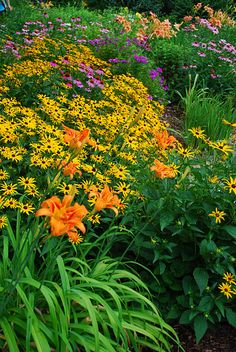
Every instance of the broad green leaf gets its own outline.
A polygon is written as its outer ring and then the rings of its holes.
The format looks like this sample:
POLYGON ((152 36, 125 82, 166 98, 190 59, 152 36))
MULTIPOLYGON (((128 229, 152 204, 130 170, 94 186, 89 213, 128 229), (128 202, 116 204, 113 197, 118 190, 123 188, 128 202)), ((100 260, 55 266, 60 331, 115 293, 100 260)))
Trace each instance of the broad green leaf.
POLYGON ((236 239, 236 226, 229 225, 225 225, 224 227, 223 225, 223 229, 230 235, 235 239, 236 239))
POLYGON ((167 212, 163 214, 161 214, 160 219, 160 226, 162 232, 167 226, 171 224, 174 219, 174 216, 172 212, 167 212))
POLYGON ((215 300, 215 304, 218 308, 220 312, 221 316, 225 317, 225 312, 224 305, 222 301, 219 301, 215 300))
POLYGON ((194 289, 195 283, 192 277, 188 275, 189 276, 185 276, 182 281, 183 288, 185 295, 189 295, 192 294, 194 289))
POLYGON ((177 305, 172 305, 170 308, 170 310, 167 315, 167 319, 173 319, 175 320, 179 318, 180 314, 180 310, 177 305))
POLYGON ((207 295, 207 296, 202 297, 199 303, 198 307, 200 311, 206 313, 204 312, 208 312, 213 308, 215 301, 212 297, 207 295))
POLYGON ((200 243, 200 252, 201 256, 205 257, 204 258, 208 256, 212 253, 216 251, 217 247, 214 241, 210 241, 205 239, 200 243))
POLYGON ((226 313, 226 316, 227 320, 231 326, 232 325, 235 329, 236 327, 236 312, 234 312, 231 308, 227 308, 225 309, 226 313))
POLYGON ((191 321, 198 313, 197 311, 187 310, 183 312, 180 318, 179 323, 182 324, 189 324, 191 321))
POLYGON ((194 320, 194 330, 196 338, 196 342, 199 343, 199 342, 205 334, 207 330, 208 326, 208 325, 207 321, 205 317, 201 315, 198 315, 194 320))
POLYGON ((198 286, 200 291, 200 296, 202 293, 206 288, 208 284, 209 275, 208 274, 206 270, 202 268, 198 267, 199 268, 195 268, 193 274, 195 280, 198 286))

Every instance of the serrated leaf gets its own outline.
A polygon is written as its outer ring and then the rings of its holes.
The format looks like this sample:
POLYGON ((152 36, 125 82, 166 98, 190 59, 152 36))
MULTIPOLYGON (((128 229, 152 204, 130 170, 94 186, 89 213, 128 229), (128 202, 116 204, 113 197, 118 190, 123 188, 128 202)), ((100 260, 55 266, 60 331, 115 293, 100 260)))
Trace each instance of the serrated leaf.
POLYGON ((207 320, 202 315, 198 315, 194 320, 194 330, 196 339, 196 343, 200 343, 199 342, 205 334, 207 330, 208 326, 207 320))
POLYGON ((194 278, 198 286, 200 291, 200 296, 202 293, 206 288, 208 284, 209 275, 208 274, 206 270, 202 268, 198 267, 197 269, 196 267, 193 273, 194 278))

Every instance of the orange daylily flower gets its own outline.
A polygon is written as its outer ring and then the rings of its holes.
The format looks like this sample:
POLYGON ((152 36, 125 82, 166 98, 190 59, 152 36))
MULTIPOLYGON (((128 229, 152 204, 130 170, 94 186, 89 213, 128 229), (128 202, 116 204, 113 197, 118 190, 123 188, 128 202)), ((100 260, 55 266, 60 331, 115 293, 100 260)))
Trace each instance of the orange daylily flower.
POLYGON ((159 161, 160 160, 155 159, 154 162, 155 166, 154 164, 150 169, 151 171, 155 171, 155 173, 157 177, 162 179, 167 178, 172 178, 176 176, 176 171, 173 167, 169 166, 166 165, 159 161))
POLYGON ((88 211, 84 205, 80 205, 76 203, 72 206, 71 204, 73 200, 74 196, 70 195, 65 195, 62 201, 57 197, 55 195, 41 203, 41 208, 34 214, 37 216, 47 216, 50 218, 51 236, 61 236, 66 234, 75 240, 72 241, 76 243, 76 237, 78 241, 79 236, 77 233, 77 228, 84 234, 86 231, 84 224, 83 225, 82 220, 88 213, 88 211))
POLYGON ((84 130, 80 132, 73 129, 66 127, 68 126, 63 125, 64 131, 65 131, 64 140, 67 144, 68 143, 70 148, 78 150, 82 149, 85 144, 87 143, 92 146, 95 147, 96 145, 96 143, 89 138, 90 130, 88 129, 84 129, 84 130))
POLYGON ((176 142, 176 138, 174 136, 170 136, 166 130, 159 132, 155 132, 154 135, 155 139, 159 146, 160 147, 164 149, 164 150, 168 148, 168 147, 172 145, 176 142))
POLYGON ((60 169, 63 168, 63 175, 66 176, 70 176, 70 180, 72 180, 74 175, 77 173, 79 173, 80 177, 82 174, 77 168, 77 167, 79 164, 72 161, 68 163, 67 161, 61 161, 60 164, 60 169))
POLYGON ((105 185, 103 190, 100 192, 96 190, 91 191, 89 195, 89 199, 90 198, 94 196, 96 197, 96 201, 94 207, 94 209, 92 213, 98 212, 105 208, 107 208, 112 209, 115 213, 117 217, 118 213, 118 209, 115 207, 118 207, 119 208, 124 206, 121 202, 117 195, 113 195, 113 194, 110 189, 107 185, 105 185))

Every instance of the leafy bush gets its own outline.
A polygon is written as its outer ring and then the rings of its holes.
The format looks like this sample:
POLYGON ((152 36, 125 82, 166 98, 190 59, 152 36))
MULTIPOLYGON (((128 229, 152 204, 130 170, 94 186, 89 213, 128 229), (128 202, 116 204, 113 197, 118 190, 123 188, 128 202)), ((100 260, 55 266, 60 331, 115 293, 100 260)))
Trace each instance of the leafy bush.
MULTIPOLYGON (((122 224, 133 231, 136 235, 129 248, 129 253, 133 252, 137 261, 141 262, 151 270, 158 279, 158 283, 154 282, 147 274, 143 273, 145 279, 149 284, 150 289, 156 294, 156 300, 169 319, 178 319, 181 324, 193 324, 197 341, 201 339, 208 327, 224 319, 225 313, 229 323, 235 326, 234 316, 235 312, 225 304, 226 300, 220 296, 217 288, 220 276, 227 271, 235 274, 236 246, 236 234, 235 211, 234 203, 235 199, 236 175, 232 168, 235 162, 235 155, 226 160, 227 155, 233 148, 220 142, 215 144, 205 137, 204 131, 196 128, 191 131, 197 136, 199 143, 194 145, 202 148, 203 139, 214 148, 214 155, 208 152, 194 153, 191 149, 180 147, 176 151, 172 150, 168 156, 164 154, 165 165, 168 159, 168 167, 156 161, 156 166, 151 168, 156 172, 156 179, 151 177, 146 169, 142 179, 140 192, 144 198, 143 203, 138 206, 132 217, 128 215, 123 217, 122 224), (169 170, 179 164, 180 175, 174 178, 174 174, 164 174, 169 170), (184 155, 184 161, 178 159, 178 155, 184 155)), ((159 135, 157 143, 162 143, 159 135)))
POLYGON ((152 56, 155 61, 156 65, 163 67, 163 73, 167 83, 170 89, 170 95, 173 101, 175 99, 174 94, 175 90, 181 89, 186 84, 188 79, 187 74, 182 68, 186 65, 190 65, 192 58, 192 50, 183 43, 177 43, 173 40, 165 41, 167 40, 157 40, 152 43, 152 56))

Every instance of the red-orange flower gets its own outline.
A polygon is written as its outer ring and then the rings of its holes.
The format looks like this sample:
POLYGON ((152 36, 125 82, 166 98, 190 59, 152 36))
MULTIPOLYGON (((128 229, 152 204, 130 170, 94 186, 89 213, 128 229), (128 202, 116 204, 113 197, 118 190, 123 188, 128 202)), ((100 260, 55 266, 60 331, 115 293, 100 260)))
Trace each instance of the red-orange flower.
POLYGON ((167 178, 172 178, 176 176, 176 171, 173 167, 169 166, 166 165, 159 161, 160 160, 155 159, 154 162, 155 166, 154 164, 150 169, 151 171, 155 171, 155 173, 157 177, 162 179, 167 178))
POLYGON ((98 212, 105 208, 107 208, 111 209, 116 213, 114 214, 118 215, 118 210, 116 207, 120 208, 124 206, 121 202, 117 195, 113 195, 113 194, 110 189, 106 184, 101 192, 94 190, 90 192, 89 197, 90 198, 94 196, 96 197, 96 201, 94 207, 93 213, 96 212, 98 212))
POLYGON ((154 133, 155 141, 158 143, 159 147, 163 148, 164 150, 168 148, 168 147, 172 145, 176 142, 176 138, 174 136, 170 136, 166 130, 165 130, 161 132, 156 132, 154 133))
POLYGON ((41 208, 36 212, 36 216, 47 216, 50 218, 51 236, 61 236, 67 234, 70 238, 73 234, 73 238, 77 232, 77 228, 84 234, 86 231, 84 224, 83 225, 82 220, 88 212, 84 205, 80 205, 76 202, 72 207, 71 204, 73 199, 73 195, 65 195, 62 202, 58 197, 54 196, 46 200, 41 204, 41 208))
POLYGON ((63 175, 66 176, 70 176, 70 180, 72 180, 74 175, 77 173, 79 173, 81 177, 82 173, 77 169, 77 167, 79 164, 72 161, 68 163, 67 161, 61 161, 60 164, 60 170, 62 166, 63 168, 63 175))
POLYGON ((66 127, 68 126, 63 126, 65 132, 64 139, 65 142, 68 143, 70 148, 78 150, 82 149, 85 144, 87 143, 90 145, 95 147, 96 145, 96 143, 89 138, 90 130, 88 129, 86 129, 80 132, 73 129, 66 127))

